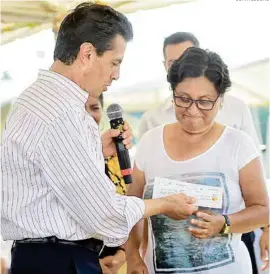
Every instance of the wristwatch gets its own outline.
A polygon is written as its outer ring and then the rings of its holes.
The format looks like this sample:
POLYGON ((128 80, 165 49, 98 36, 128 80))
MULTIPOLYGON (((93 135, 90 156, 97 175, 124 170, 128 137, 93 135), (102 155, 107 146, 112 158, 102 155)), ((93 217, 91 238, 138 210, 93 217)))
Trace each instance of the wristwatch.
POLYGON ((224 217, 225 221, 225 223, 220 233, 223 234, 229 234, 230 232, 230 221, 228 216, 226 215, 221 215, 224 217))

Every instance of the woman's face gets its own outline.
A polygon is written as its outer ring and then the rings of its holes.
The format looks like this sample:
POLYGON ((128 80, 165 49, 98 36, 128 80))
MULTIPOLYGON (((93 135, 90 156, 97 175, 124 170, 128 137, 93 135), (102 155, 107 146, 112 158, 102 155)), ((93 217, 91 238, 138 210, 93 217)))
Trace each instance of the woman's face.
POLYGON ((99 126, 102 116, 102 107, 99 100, 96 98, 89 96, 88 97, 86 104, 86 110, 94 119, 99 126))
POLYGON ((184 130, 191 133, 199 133, 203 132, 209 128, 212 124, 220 107, 222 100, 223 100, 221 96, 219 97, 214 85, 205 77, 203 75, 202 77, 192 78, 187 78, 182 82, 177 85, 174 92, 175 113, 178 121, 183 129, 184 130), (196 106, 195 102, 190 106, 191 102, 190 99, 196 100, 200 100, 196 106))

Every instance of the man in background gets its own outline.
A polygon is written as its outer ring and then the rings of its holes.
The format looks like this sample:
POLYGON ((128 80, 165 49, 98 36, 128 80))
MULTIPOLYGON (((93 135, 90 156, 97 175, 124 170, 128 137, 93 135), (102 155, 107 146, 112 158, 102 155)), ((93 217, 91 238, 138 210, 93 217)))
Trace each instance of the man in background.
MULTIPOLYGON (((228 125, 242 130, 252 137, 258 148, 259 148, 259 142, 250 111, 247 105, 241 100, 230 95, 226 95, 224 99, 224 104, 217 116, 216 121, 222 124, 228 125)), ((188 47, 200 47, 199 41, 193 34, 186 32, 178 32, 171 35, 164 40, 163 48, 164 62, 164 66, 167 73, 174 60, 179 58, 188 47)), ((155 108, 148 111, 143 115, 139 128, 138 135, 139 138, 150 129, 163 124, 176 122, 172 101, 172 95, 155 108)))

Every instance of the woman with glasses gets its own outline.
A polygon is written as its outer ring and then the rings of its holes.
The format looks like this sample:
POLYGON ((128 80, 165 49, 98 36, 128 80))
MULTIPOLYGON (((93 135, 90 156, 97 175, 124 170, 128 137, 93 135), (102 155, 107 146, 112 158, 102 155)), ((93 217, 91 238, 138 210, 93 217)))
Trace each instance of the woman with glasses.
POLYGON ((150 198, 180 191, 192 194, 196 197, 199 208, 198 212, 191 218, 181 221, 169 220, 164 214, 148 218, 148 240, 146 252, 143 260, 140 255, 139 249, 143 227, 139 224, 133 228, 126 250, 128 266, 128 273, 160 273, 241 274, 252 274, 252 269, 248 252, 244 244, 241 240, 241 233, 252 231, 269 223, 268 199, 264 184, 263 174, 258 152, 251 138, 242 131, 216 123, 215 118, 222 105, 224 95, 231 85, 228 69, 220 57, 216 53, 193 47, 186 50, 184 54, 172 64, 168 75, 168 79, 173 93, 173 100, 177 122, 152 129, 143 136, 138 146, 133 175, 133 182, 128 191, 128 195, 134 195, 139 197, 150 198))

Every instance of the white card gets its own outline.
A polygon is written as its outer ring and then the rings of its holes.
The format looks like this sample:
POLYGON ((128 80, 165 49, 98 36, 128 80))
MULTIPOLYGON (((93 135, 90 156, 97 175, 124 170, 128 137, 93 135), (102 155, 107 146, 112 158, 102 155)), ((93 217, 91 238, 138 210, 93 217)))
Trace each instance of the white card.
POLYGON ((166 178, 162 178, 156 177, 154 183, 153 194, 153 198, 158 198, 178 193, 183 193, 189 196, 196 198, 196 202, 195 205, 204 207, 213 208, 222 208, 222 201, 223 189, 220 187, 216 187, 198 184, 189 183, 182 181, 175 180, 166 178))

